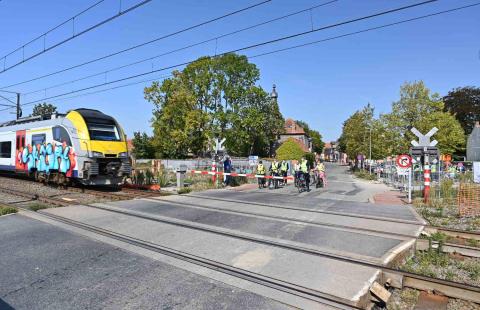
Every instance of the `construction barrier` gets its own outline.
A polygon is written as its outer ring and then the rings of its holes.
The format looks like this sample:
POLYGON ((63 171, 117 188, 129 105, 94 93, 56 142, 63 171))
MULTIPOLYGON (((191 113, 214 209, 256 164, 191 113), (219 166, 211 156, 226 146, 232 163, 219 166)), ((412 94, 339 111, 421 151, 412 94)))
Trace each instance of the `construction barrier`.
POLYGON ((480 216, 480 185, 464 183, 459 185, 457 198, 458 200, 458 205, 460 216, 480 216))
POLYGON ((227 173, 219 171, 215 172, 216 171, 196 170, 191 170, 191 173, 197 174, 208 175, 219 175, 230 176, 235 177, 235 176, 251 178, 256 178, 275 179, 288 180, 292 180, 295 178, 292 176, 283 177, 281 176, 269 176, 265 175, 249 174, 233 173, 235 172, 229 173, 227 173))

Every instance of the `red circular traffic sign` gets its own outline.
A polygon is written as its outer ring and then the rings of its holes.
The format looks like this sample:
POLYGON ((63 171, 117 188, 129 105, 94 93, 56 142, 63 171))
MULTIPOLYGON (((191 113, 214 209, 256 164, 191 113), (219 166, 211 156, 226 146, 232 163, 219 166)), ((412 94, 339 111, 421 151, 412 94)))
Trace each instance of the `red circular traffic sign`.
POLYGON ((406 154, 401 154, 403 155, 399 155, 396 159, 396 165, 402 168, 407 168, 411 167, 412 163, 412 157, 406 154))

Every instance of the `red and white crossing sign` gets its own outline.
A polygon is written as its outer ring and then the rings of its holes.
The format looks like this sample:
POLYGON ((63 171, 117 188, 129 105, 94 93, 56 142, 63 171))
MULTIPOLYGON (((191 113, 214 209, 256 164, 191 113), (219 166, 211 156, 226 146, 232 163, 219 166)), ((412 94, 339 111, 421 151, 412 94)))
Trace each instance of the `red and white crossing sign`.
POLYGON ((397 166, 401 168, 407 168, 411 167, 412 163, 412 157, 406 154, 402 154, 402 155, 397 156, 396 161, 397 166))

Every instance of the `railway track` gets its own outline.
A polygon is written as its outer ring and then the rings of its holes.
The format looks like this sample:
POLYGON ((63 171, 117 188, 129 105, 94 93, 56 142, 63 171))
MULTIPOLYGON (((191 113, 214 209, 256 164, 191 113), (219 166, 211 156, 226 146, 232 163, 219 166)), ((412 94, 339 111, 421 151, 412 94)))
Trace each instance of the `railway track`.
MULTIPOLYGON (((61 189, 69 192, 87 194, 110 200, 114 201, 119 200, 125 200, 137 198, 146 198, 154 196, 159 195, 159 192, 151 191, 121 187, 120 186, 118 192, 113 192, 109 189, 91 188, 87 188, 83 186, 79 185, 74 185, 61 189)), ((22 176, 0 173, 0 178, 4 178, 14 180, 17 182, 25 182, 37 184, 30 178, 26 176, 22 176)), ((47 201, 41 201, 47 203, 47 201)))
MULTIPOLYGON (((43 212, 35 212, 46 218, 107 237, 132 245, 155 252, 159 253, 187 262, 217 271, 258 284, 310 300, 326 306, 333 307, 339 309, 361 309, 352 306, 339 300, 334 296, 329 295, 319 291, 307 288, 269 277, 256 273, 224 264, 220 262, 208 259, 142 240, 137 239, 129 236, 63 217, 43 212)), ((25 207, 12 206, 26 212, 34 212, 25 207)), ((8 206, 12 205, 2 203, 2 205, 8 206)))
MULTIPOLYGON (((121 192, 115 193, 97 189, 90 189, 82 187, 68 187, 67 191, 72 192, 89 194, 114 201, 141 198, 150 198, 154 196, 158 196, 159 192, 125 188, 121 188, 121 192)), ((248 215, 300 222, 309 225, 318 225, 337 228, 351 229, 351 226, 334 224, 326 222, 315 222, 300 220, 299 219, 272 215, 266 216, 260 213, 241 211, 228 210, 214 207, 188 203, 189 205, 200 208, 248 215)), ((55 206, 66 206, 72 204, 72 202, 52 197, 14 190, 10 188, 0 187, 0 191, 9 194, 55 206)), ((457 238, 480 240, 480 233, 462 231, 427 225, 426 224, 424 230, 429 233, 442 232, 449 236, 457 238)), ((442 244, 444 252, 451 253, 457 253, 465 256, 474 257, 480 257, 480 248, 453 243, 446 242, 442 244)), ((303 208, 297 208, 281 206, 275 206, 268 204, 255 203, 242 201, 245 204, 262 205, 277 208, 285 208, 318 213, 332 213, 319 210, 310 210, 303 208)), ((430 245, 427 239, 418 239, 417 249, 422 250, 428 249, 430 245)), ((380 230, 359 228, 354 229, 370 233, 378 233, 385 234, 385 232, 380 230)), ((413 236, 391 232, 388 235, 404 238, 410 238, 413 236)), ((240 201, 218 198, 213 199, 231 202, 238 202, 240 201)), ((201 196, 190 194, 191 197, 207 199, 201 196)), ((182 203, 168 201, 169 204, 182 205, 182 203)), ((358 217, 368 219, 373 217, 356 215, 358 217)), ((167 203, 158 199, 154 202, 163 203, 167 203)), ((410 221, 395 221, 410 224, 410 221)), ((433 245, 438 247, 438 242, 433 241, 433 245)), ((32 181, 22 179, 21 181, 28 182, 32 181)))
MULTIPOLYGON (((382 271, 382 281, 388 286, 399 289, 406 287, 422 290, 428 290, 440 292, 449 297, 458 298, 480 303, 480 287, 444 280, 429 277, 399 270, 356 258, 339 255, 315 249, 307 248, 259 237, 248 236, 237 232, 229 232, 219 229, 206 227, 192 223, 183 223, 177 220, 169 220, 128 211, 95 205, 85 205, 89 207, 125 215, 192 229, 199 230, 245 240, 266 245, 273 246, 305 253, 379 269, 382 271)), ((304 288, 300 289, 290 284, 281 283, 267 279, 262 278, 263 276, 257 274, 253 275, 249 272, 217 262, 213 262, 201 257, 194 257, 187 253, 180 253, 173 249, 164 248, 160 245, 147 242, 113 232, 63 217, 42 212, 38 212, 43 216, 77 227, 135 245, 210 268, 273 288, 301 296, 311 298, 319 302, 322 300, 336 303, 334 296, 326 296, 321 292, 312 291, 304 288)), ((0 191, 25 198, 39 201, 58 206, 64 206, 70 204, 56 198, 44 197, 33 194, 0 187, 0 191)), ((32 212, 24 207, 16 207, 27 212, 32 212)), ((340 303, 342 307, 347 305, 340 303)))

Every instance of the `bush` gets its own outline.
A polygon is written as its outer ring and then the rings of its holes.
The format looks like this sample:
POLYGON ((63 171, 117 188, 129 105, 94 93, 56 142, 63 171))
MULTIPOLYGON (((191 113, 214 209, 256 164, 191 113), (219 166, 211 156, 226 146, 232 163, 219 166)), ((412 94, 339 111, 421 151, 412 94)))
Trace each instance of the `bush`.
POLYGON ((170 180, 168 174, 169 173, 164 170, 161 170, 157 175, 157 181, 160 188, 165 187, 169 184, 170 180))
POLYGON ((377 175, 374 173, 370 174, 370 173, 364 170, 360 170, 354 173, 356 177, 368 180, 377 180, 377 175))
POLYGON ((305 157, 305 153, 298 143, 293 138, 289 138, 289 139, 282 143, 280 147, 277 149, 276 154, 276 158, 279 160, 300 160, 304 155, 305 157))
POLYGON ((17 211, 17 209, 12 207, 6 207, 0 206, 0 216, 3 215, 14 213, 18 212, 17 211))
POLYGON ((33 204, 29 206, 29 209, 36 212, 39 210, 50 208, 48 206, 41 204, 36 203, 38 204, 33 204))
POLYGON ((182 189, 178 190, 178 194, 187 194, 191 192, 192 190, 193 189, 189 188, 183 187, 185 188, 180 188, 182 189))

